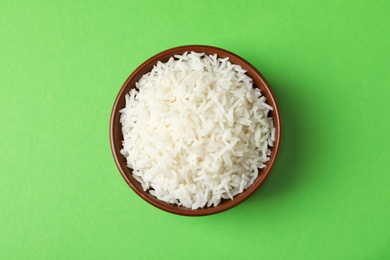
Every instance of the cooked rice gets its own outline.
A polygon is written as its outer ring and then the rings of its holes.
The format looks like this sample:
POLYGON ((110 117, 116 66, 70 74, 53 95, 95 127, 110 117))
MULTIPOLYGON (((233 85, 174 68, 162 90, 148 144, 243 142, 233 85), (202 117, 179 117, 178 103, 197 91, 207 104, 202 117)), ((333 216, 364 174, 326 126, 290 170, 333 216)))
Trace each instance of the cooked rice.
POLYGON ((158 62, 149 73, 145 74, 136 84, 136 89, 132 89, 126 96, 126 107, 121 110, 122 133, 124 137, 122 153, 127 158, 127 166, 133 169, 133 176, 143 187, 160 200, 193 209, 216 206, 224 199, 231 199, 248 188, 258 176, 258 169, 263 169, 271 153, 270 149, 275 141, 275 131, 272 118, 268 116, 272 107, 265 103, 266 99, 258 88, 253 88, 253 81, 242 67, 231 63, 228 58, 219 58, 215 55, 207 55, 203 53, 187 52, 182 55, 176 55, 164 63, 158 62))

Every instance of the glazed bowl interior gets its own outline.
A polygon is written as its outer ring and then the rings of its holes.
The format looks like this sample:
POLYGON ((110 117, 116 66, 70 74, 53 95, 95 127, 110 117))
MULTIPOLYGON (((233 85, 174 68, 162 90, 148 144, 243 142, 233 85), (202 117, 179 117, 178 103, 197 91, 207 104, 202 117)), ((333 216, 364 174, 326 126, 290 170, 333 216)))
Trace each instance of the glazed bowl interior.
POLYGON ((188 216, 199 216, 215 214, 229 209, 239 204, 251 196, 261 185, 270 173, 278 155, 281 141, 281 122, 279 108, 273 93, 265 79, 256 68, 240 57, 228 51, 215 47, 199 45, 190 45, 173 48, 162 52, 152 57, 139 66, 127 79, 120 90, 115 101, 112 111, 110 123, 110 137, 111 149, 118 169, 129 186, 145 201, 158 208, 171 213, 188 216), (148 192, 143 190, 139 182, 134 179, 132 175, 132 170, 126 166, 126 159, 121 153, 123 137, 122 132, 122 127, 120 121, 120 110, 125 107, 125 95, 133 88, 135 88, 135 84, 143 75, 152 70, 153 66, 159 61, 164 62, 175 55, 187 52, 202 52, 206 54, 217 54, 219 58, 229 57, 230 62, 237 64, 247 71, 247 75, 253 79, 254 83, 254 87, 260 88, 261 92, 267 99, 267 103, 273 107, 273 111, 269 112, 274 121, 275 131, 275 140, 274 145, 271 149, 271 156, 264 169, 259 170, 259 175, 252 185, 242 193, 237 195, 231 200, 222 200, 219 205, 194 210, 179 206, 170 204, 159 200, 148 192))

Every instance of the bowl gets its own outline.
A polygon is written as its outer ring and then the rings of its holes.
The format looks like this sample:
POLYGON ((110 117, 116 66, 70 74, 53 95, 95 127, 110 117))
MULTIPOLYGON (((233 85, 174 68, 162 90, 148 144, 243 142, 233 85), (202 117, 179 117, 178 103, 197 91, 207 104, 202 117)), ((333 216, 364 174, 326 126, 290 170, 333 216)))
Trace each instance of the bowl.
POLYGON ((200 45, 189 45, 172 48, 159 53, 144 62, 130 75, 121 88, 117 96, 113 106, 110 121, 110 141, 112 153, 117 166, 124 179, 134 192, 147 202, 160 209, 171 213, 186 216, 202 216, 214 214, 222 212, 232 208, 249 198, 262 184, 269 175, 276 161, 279 152, 281 140, 281 119, 278 105, 273 93, 268 83, 258 70, 247 61, 235 54, 226 50, 216 47, 200 45), (275 140, 274 145, 271 149, 271 153, 270 160, 266 163, 266 167, 258 171, 259 175, 252 185, 246 190, 240 194, 236 195, 232 200, 223 200, 216 206, 207 207, 193 210, 188 208, 167 203, 159 200, 148 192, 143 190, 140 184, 132 175, 132 170, 126 166, 126 159, 121 153, 123 137, 121 128, 120 117, 120 110, 125 107, 125 95, 133 88, 135 88, 135 84, 143 75, 152 70, 153 66, 159 61, 166 62, 171 57, 178 54, 182 54, 187 51, 202 52, 206 54, 217 54, 219 58, 229 57, 230 62, 239 65, 247 71, 247 75, 253 79, 254 83, 254 87, 260 88, 261 92, 267 99, 267 103, 273 107, 273 111, 269 111, 273 118, 275 129, 275 140))

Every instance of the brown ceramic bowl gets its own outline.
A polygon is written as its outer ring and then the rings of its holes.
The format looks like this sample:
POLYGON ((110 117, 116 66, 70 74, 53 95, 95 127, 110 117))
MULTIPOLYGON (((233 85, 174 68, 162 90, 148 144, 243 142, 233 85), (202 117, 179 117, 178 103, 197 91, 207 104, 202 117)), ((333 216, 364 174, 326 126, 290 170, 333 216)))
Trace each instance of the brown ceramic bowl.
POLYGON ((275 98, 267 82, 257 69, 242 58, 228 51, 216 47, 197 45, 188 45, 169 49, 158 54, 152 57, 139 66, 129 77, 123 85, 118 94, 113 107, 110 122, 110 140, 112 152, 117 166, 123 177, 129 186, 144 200, 154 206, 162 210, 179 215, 192 216, 201 216, 215 214, 229 209, 241 203, 252 195, 261 185, 270 173, 275 163, 279 151, 281 139, 281 122, 279 108, 275 98), (228 57, 232 63, 240 65, 243 69, 247 70, 247 75, 254 80, 254 87, 260 88, 263 94, 267 99, 267 103, 275 109, 271 112, 276 130, 274 147, 272 147, 270 160, 266 164, 265 168, 259 171, 259 176, 251 186, 242 193, 235 196, 233 200, 222 200, 219 205, 194 210, 166 203, 151 195, 148 191, 144 191, 139 183, 132 177, 132 170, 126 166, 126 159, 121 153, 123 136, 121 131, 120 116, 119 110, 125 107, 125 95, 133 88, 135 88, 135 84, 145 73, 149 72, 158 61, 165 62, 171 57, 177 54, 182 54, 187 51, 203 52, 207 54, 216 54, 221 58, 228 57))

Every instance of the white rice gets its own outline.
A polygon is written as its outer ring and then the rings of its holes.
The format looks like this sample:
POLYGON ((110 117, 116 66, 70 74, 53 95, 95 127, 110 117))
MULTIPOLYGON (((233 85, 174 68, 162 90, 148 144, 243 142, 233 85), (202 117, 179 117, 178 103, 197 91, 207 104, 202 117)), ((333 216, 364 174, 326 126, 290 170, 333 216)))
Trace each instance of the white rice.
POLYGON ((269 158, 275 138, 275 131, 272 118, 267 116, 272 107, 265 103, 266 99, 257 88, 253 88, 253 81, 241 66, 233 64, 226 58, 219 58, 215 55, 192 52, 174 56, 167 63, 158 62, 151 71, 143 76, 136 84, 137 89, 132 89, 126 96, 126 107, 121 110, 121 122, 124 139, 121 153, 126 157, 128 167, 132 168, 134 178, 155 197, 165 202, 194 209, 219 205, 222 199, 231 199, 248 188, 258 176, 258 168, 263 169, 269 158))

